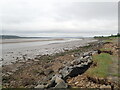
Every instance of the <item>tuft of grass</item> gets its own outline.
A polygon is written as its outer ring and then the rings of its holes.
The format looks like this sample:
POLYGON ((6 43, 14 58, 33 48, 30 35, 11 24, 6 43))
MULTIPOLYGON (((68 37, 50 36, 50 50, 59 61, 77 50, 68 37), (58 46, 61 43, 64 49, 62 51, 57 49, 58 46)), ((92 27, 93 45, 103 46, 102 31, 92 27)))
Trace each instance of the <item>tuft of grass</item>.
POLYGON ((99 50, 104 51, 111 51, 113 49, 111 48, 102 48, 99 50))
POLYGON ((96 62, 97 64, 97 66, 95 67, 91 67, 89 70, 88 68, 87 74, 93 76, 100 77, 104 78, 108 76, 109 73, 108 72, 109 65, 112 63, 112 56, 106 53, 102 53, 98 55, 94 55, 93 58, 93 62, 96 62))
POLYGON ((113 40, 111 39, 106 39, 108 40, 103 40, 103 42, 113 42, 113 40))
POLYGON ((108 42, 113 43, 119 40, 117 39, 120 38, 120 37, 110 37, 108 38, 103 40, 103 42, 108 42))
POLYGON ((2 89, 2 85, 0 85, 0 90, 2 89))
POLYGON ((116 77, 120 77, 120 73, 114 73, 116 74, 112 73, 111 75, 116 77))

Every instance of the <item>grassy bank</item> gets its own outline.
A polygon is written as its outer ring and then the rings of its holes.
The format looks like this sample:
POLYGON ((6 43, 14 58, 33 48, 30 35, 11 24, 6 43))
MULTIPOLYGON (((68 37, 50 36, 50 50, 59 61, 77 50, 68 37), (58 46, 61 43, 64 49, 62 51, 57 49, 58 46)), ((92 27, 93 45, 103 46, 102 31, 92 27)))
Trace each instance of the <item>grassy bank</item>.
POLYGON ((112 62, 112 56, 106 53, 100 53, 102 54, 95 55, 93 56, 93 60, 96 65, 97 66, 91 68, 86 72, 91 76, 103 77, 104 78, 108 76, 108 70, 109 66, 112 62))
POLYGON ((116 53, 117 49, 115 48, 118 42, 118 37, 107 37, 109 38, 104 38, 103 42, 107 42, 107 44, 106 44, 101 48, 98 49, 103 52, 101 54, 93 55, 93 67, 92 67, 89 69, 88 70, 86 73, 87 73, 87 75, 94 77, 98 77, 98 78, 100 77, 105 78, 109 76, 109 75, 116 76, 120 76, 117 71, 118 70, 117 65, 118 67, 118 63, 117 60, 118 62, 117 58, 118 60, 117 51, 116 53), (104 53, 104 51, 108 52, 109 51, 110 51, 114 54, 110 55, 109 53, 104 53), (114 73, 113 75, 111 74, 114 73))

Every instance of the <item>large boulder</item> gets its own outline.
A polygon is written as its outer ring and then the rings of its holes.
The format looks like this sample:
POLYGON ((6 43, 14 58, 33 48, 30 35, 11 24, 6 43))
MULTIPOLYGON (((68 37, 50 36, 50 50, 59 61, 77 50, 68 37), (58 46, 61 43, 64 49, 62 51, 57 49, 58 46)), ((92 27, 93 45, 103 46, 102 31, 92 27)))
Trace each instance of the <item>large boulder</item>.
MULTIPOLYGON (((64 79, 68 77, 69 76, 75 76, 79 74, 82 74, 87 68, 87 66, 88 68, 91 62, 92 64, 92 57, 90 56, 87 56, 83 57, 76 59, 69 63, 71 64, 68 66, 66 66, 59 71, 59 72, 63 77, 64 79)), ((87 55, 89 54, 88 52, 87 55)))
POLYGON ((55 74, 52 78, 48 84, 48 87, 46 88, 50 88, 55 87, 56 83, 57 85, 56 79, 59 78, 57 77, 62 78, 62 75, 58 74, 55 74))
POLYGON ((69 74, 72 70, 72 67, 70 68, 67 66, 65 67, 58 72, 62 75, 63 79, 64 78, 69 75, 69 74))
POLYGON ((47 88, 67 88, 68 86, 62 78, 63 77, 59 74, 57 74, 51 79, 50 83, 49 83, 47 88))

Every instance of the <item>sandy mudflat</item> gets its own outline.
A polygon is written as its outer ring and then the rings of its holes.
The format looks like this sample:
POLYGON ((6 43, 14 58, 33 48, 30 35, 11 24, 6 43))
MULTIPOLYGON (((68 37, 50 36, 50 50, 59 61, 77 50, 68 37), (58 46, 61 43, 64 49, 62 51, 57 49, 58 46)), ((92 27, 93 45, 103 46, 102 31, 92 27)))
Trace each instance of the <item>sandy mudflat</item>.
POLYGON ((42 39, 44 38, 40 39, 41 38, 37 39, 8 39, 0 40, 0 44, 5 44, 14 43, 18 43, 31 42, 36 42, 45 41, 49 41, 60 40, 64 40, 62 38, 58 39, 51 39, 53 38, 49 39, 42 39))
POLYGON ((7 64, 11 64, 9 63, 17 61, 20 60, 21 60, 25 59, 23 60, 34 59, 37 55, 52 54, 62 52, 64 52, 64 50, 68 50, 78 48, 76 47, 84 46, 91 42, 93 42, 97 41, 92 38, 88 38, 84 39, 80 39, 73 41, 75 40, 64 42, 52 43, 41 45, 43 44, 35 46, 33 45, 26 47, 16 48, 4 49, 3 47, 2 53, 3 63, 2 63, 3 65, 7 64))

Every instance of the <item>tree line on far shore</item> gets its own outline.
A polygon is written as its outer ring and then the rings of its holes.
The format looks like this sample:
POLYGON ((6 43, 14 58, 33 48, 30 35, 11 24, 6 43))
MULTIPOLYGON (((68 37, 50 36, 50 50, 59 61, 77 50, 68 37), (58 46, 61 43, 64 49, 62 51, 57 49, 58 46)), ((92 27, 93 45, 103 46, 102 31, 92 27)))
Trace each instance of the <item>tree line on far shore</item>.
POLYGON ((116 37, 120 37, 120 33, 118 33, 115 35, 111 34, 110 36, 94 36, 94 38, 105 38, 116 37))

